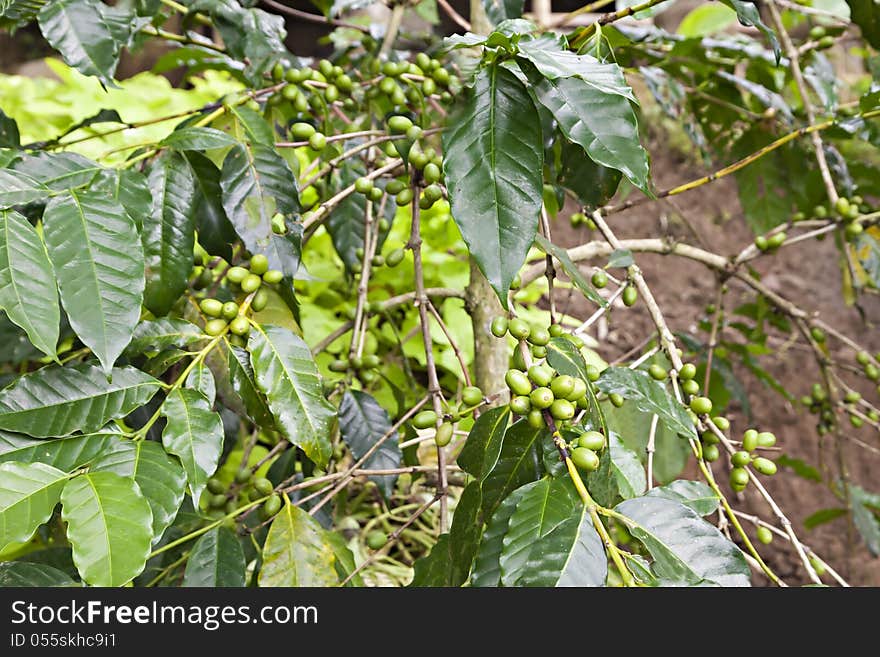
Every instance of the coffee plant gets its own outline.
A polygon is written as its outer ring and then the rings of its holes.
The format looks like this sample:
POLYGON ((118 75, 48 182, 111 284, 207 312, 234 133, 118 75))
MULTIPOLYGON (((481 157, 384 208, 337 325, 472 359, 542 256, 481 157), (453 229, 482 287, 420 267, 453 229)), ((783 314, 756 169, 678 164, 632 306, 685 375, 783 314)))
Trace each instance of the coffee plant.
POLYGON ((868 0, 700 2, 672 33, 645 19, 671 2, 596 2, 566 14, 550 14, 542 1, 524 19, 522 0, 472 2, 466 17, 445 0, 393 1, 380 13, 363 10, 371 2, 316 2, 312 13, 274 1, 223 0, 7 0, 0 4, 0 26, 13 33, 33 23, 67 66, 52 63, 62 82, 27 96, 24 85, 3 86, 0 119, 0 373, 0 580, 4 585, 177 586, 568 586, 749 585, 752 580, 786 585, 770 564, 781 543, 792 548, 801 570, 790 582, 848 585, 841 572, 809 546, 764 485, 775 474, 813 478, 840 501, 810 518, 813 526, 845 516, 872 553, 880 554, 880 497, 854 480, 847 466, 852 449, 876 450, 880 404, 855 390, 880 381, 880 357, 761 278, 751 264, 808 240, 834 239, 844 274, 843 302, 857 305, 880 284, 880 89, 871 77, 880 71, 880 6, 868 0), (696 191, 731 176, 754 240, 719 253, 666 235, 618 238, 617 212, 696 191), (759 362, 783 342, 799 342, 815 360, 819 381, 804 381, 803 406, 815 415, 820 467, 786 456, 771 428, 751 425, 740 371, 789 400, 795 398, 759 362), (638 263, 641 252, 697 262, 716 283, 715 301, 695 318, 695 333, 672 332, 638 263), (653 182, 638 123, 647 119, 667 127, 680 149, 714 173, 663 190, 653 182), (646 312, 653 326, 637 347, 608 364, 599 326, 627 322, 633 312, 646 312), (155 76, 115 79, 121 55, 162 43, 155 73, 177 73, 179 90, 155 76), (305 22, 321 25, 330 56, 317 60, 288 51, 287 29, 305 22), (570 250, 555 244, 552 231, 569 221, 580 238, 570 250), (765 501, 763 518, 739 509, 747 497, 765 501), (72 89, 77 100, 52 113, 44 109, 72 89), (860 71, 844 79, 835 71, 844 57, 860 71), (575 295, 591 308, 583 317, 568 311, 575 295), (438 9, 456 33, 442 37, 438 9), (745 412, 727 419, 726 409, 736 401, 745 412), (734 288, 747 302, 730 305, 734 288))

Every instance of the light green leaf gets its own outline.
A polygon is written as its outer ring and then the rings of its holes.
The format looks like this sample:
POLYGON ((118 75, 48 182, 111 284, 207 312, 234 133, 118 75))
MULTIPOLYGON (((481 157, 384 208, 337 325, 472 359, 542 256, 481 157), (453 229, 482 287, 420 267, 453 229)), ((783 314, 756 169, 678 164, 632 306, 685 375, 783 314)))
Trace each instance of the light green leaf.
POLYGON ((161 386, 157 380, 132 367, 112 368, 110 381, 98 367, 86 364, 62 367, 50 366, 20 377, 15 383, 0 392, 0 428, 39 437, 65 436, 75 431, 96 432, 111 420, 123 417, 149 400, 161 386))
POLYGON ((91 471, 109 471, 124 477, 133 478, 149 504, 152 512, 152 542, 156 543, 174 520, 185 495, 186 485, 186 473, 180 463, 168 456, 159 443, 148 441, 116 440, 109 449, 105 450, 92 464, 91 471))
POLYGON ((683 18, 677 29, 677 33, 688 38, 701 38, 724 30, 737 21, 736 13, 729 7, 713 3, 708 3, 695 7, 683 18))
POLYGON ((501 581, 504 586, 604 586, 607 574, 607 558, 600 538, 582 501, 568 476, 540 480, 524 487, 515 510, 510 518, 500 558, 501 581))
POLYGON ((52 466, 66 472, 70 472, 93 461, 113 443, 119 440, 119 434, 106 432, 78 435, 55 440, 45 440, 32 438, 19 434, 0 432, 0 462, 41 463, 52 466))
POLYGON ((166 451, 179 457, 187 476, 189 490, 192 497, 194 506, 198 508, 200 496, 205 487, 208 478, 216 471, 223 446, 223 428, 220 416, 211 410, 211 406, 202 394, 194 390, 179 388, 169 393, 161 409, 162 415, 168 419, 162 435, 162 441, 166 451))
POLYGON ((84 344, 94 351, 108 375, 113 364, 130 340, 139 318, 144 287, 144 259, 139 237, 133 221, 119 204, 94 194, 72 192, 68 195, 56 197, 49 202, 44 213, 44 237, 60 288, 62 303, 72 326, 84 344))
POLYGON ((526 89, 513 73, 497 64, 480 69, 472 90, 463 104, 461 113, 443 135, 444 151, 444 167, 453 216, 472 255, 506 308, 509 286, 523 264, 536 233, 541 204, 543 155, 541 128, 539 116, 526 89))
POLYGON ((510 409, 506 406, 500 406, 483 412, 475 422, 457 459, 458 466, 481 482, 487 477, 494 468, 500 455, 503 439, 510 420, 510 409))
POLYGON ((335 568, 336 558, 333 547, 324 530, 305 510, 294 506, 288 502, 274 519, 270 527, 263 550, 263 563, 258 579, 259 587, 312 587, 335 586, 339 581, 335 568))
POLYGON ((309 349, 305 342, 289 330, 274 326, 262 326, 251 332, 248 346, 257 386, 266 397, 278 428, 287 439, 304 450, 307 456, 320 467, 325 466, 331 456, 330 432, 335 416, 335 408, 324 398, 320 376, 309 349))
POLYGON ((68 477, 66 473, 56 468, 40 463, 27 464, 12 462, 0 464, 0 551, 12 543, 26 542, 38 527, 50 518, 57 503, 68 477))
POLYGON ((69 481, 61 493, 62 518, 67 524, 67 536, 72 546, 74 562, 83 581, 93 586, 121 586, 136 577, 143 569, 150 551, 152 534, 151 530, 152 516, 149 504, 133 479, 125 478, 111 472, 97 472, 80 475, 69 481))
MULTIPOLYGON (((348 390, 344 394, 338 410, 340 433, 342 438, 352 451, 355 458, 359 460, 381 439, 390 432, 392 424, 387 413, 375 399, 367 393, 355 390, 348 390)), ((402 455, 395 435, 385 440, 364 463, 364 469, 393 469, 399 467, 402 455)), ((391 497, 397 477, 393 475, 371 477, 387 499, 391 497)))
POLYGON ((648 496, 665 498, 677 501, 693 510, 701 516, 706 516, 714 512, 718 509, 720 502, 718 497, 705 482, 680 479, 660 487, 654 488, 647 493, 648 496))
POLYGON ((202 535, 194 545, 187 561, 182 586, 187 587, 244 587, 246 583, 246 569, 247 565, 244 552, 240 542, 233 532, 223 526, 217 527, 202 535))
POLYGON ((46 355, 55 358, 60 322, 60 310, 54 273, 43 244, 35 229, 23 216, 14 211, 0 211, 0 305, 11 321, 25 330, 31 342, 46 355))
POLYGON ((854 524, 871 553, 876 556, 880 555, 880 522, 876 514, 880 512, 880 495, 873 494, 858 486, 850 486, 851 510, 854 524))
POLYGON ((646 475, 637 454, 625 445, 617 434, 609 431, 606 447, 601 456, 599 468, 587 476, 587 484, 589 491, 600 505, 611 506, 621 499, 629 499, 643 494, 647 486, 646 475))
POLYGON ((10 562, 0 563, 0 588, 25 587, 70 587, 79 586, 64 572, 47 564, 14 561, 10 562))
POLYGON ((615 507, 616 511, 633 521, 628 527, 630 533, 642 543, 654 559, 653 569, 663 585, 696 585, 749 586, 750 571, 742 552, 713 526, 701 518, 695 511, 675 500, 647 496, 624 501, 615 507))
POLYGON ((324 536, 330 544, 336 558, 335 565, 336 571, 340 581, 344 580, 350 576, 351 578, 346 585, 348 587, 360 587, 364 586, 363 579, 359 573, 355 574, 357 568, 352 551, 348 547, 344 537, 339 533, 335 531, 325 531, 324 536))
POLYGON ((804 529, 811 530, 818 526, 825 524, 848 514, 846 508, 824 508, 813 513, 803 520, 804 529))

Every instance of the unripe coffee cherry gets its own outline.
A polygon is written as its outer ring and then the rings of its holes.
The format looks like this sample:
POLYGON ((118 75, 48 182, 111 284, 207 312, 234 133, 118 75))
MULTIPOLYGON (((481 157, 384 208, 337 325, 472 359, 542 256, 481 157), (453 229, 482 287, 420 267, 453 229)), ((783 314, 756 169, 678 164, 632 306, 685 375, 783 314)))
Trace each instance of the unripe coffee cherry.
POLYGON ((588 472, 595 471, 600 466, 600 460, 594 451, 585 447, 578 447, 571 452, 571 459, 575 466, 580 469, 588 472))
POLYGON ((417 414, 413 419, 412 424, 417 429, 426 429, 435 426, 437 421, 437 416, 435 412, 431 410, 423 411, 417 414))

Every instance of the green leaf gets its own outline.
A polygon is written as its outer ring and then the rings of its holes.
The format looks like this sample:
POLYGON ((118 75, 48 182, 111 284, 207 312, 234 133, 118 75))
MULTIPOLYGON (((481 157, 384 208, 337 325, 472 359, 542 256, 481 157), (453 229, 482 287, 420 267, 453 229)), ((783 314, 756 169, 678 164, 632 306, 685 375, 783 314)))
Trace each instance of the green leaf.
POLYGON ((22 435, 3 432, 0 435, 0 462, 41 463, 52 466, 66 472, 70 472, 93 461, 113 443, 119 440, 119 434, 106 432, 73 436, 56 440, 45 440, 30 438, 22 435))
MULTIPOLYGON (((359 460, 382 438, 391 431, 392 423, 387 413, 373 396, 361 391, 349 390, 344 393, 338 412, 340 435, 352 451, 355 458, 359 460)), ((402 455, 396 436, 392 437, 384 441, 363 464, 364 469, 393 469, 399 467, 402 455)), ((371 477, 387 499, 391 497, 397 477, 393 475, 371 477)))
POLYGON ((779 63, 781 55, 780 46, 775 32, 771 29, 762 21, 759 10, 755 3, 743 0, 721 0, 724 4, 733 9, 736 13, 740 23, 746 27, 750 27, 754 26, 764 34, 768 40, 775 54, 777 66, 779 63))
POLYGON ((526 89, 513 73, 496 64, 479 70, 473 89, 463 103, 462 112, 443 135, 445 175, 454 218, 472 255, 506 308, 510 284, 523 264, 536 234, 542 196, 543 147, 539 116, 526 89))
POLYGON ((880 495, 872 494, 858 486, 850 486, 851 511, 854 524, 869 550, 875 556, 880 556, 880 523, 876 514, 880 511, 880 495))
POLYGON ((629 100, 626 96, 600 89, 579 77, 561 77, 553 79, 537 75, 533 69, 529 75, 538 101, 550 111, 559 124, 560 129, 567 139, 580 145, 591 159, 598 164, 621 171, 634 185, 649 195, 647 155, 640 142, 636 118, 629 100))
POLYGON ((196 221, 199 243, 209 254, 219 256, 229 261, 233 258, 231 245, 237 241, 238 237, 224 210, 222 202, 222 190, 220 184, 220 171, 211 160, 199 152, 191 151, 183 153, 192 170, 195 196, 193 206, 193 215, 196 221))
POLYGON ((254 373, 247 350, 238 347, 228 346, 228 366, 232 388, 242 401, 248 417, 257 425, 266 429, 275 427, 274 419, 263 394, 257 387, 254 373))
POLYGON ((500 559, 504 543, 504 538, 508 531, 510 519, 528 487, 524 486, 514 491, 503 500, 492 515, 483 534, 473 566, 470 584, 474 587, 500 587, 501 579, 500 559))
POLYGON ((596 587, 605 585, 607 573, 607 559, 601 540, 583 503, 570 479, 566 476, 553 479, 544 479, 525 486, 515 510, 511 515, 500 558, 501 581, 504 586, 561 586, 596 587))
POLYGON ((42 34, 53 48, 61 54, 66 63, 84 75, 97 77, 105 85, 114 86, 113 79, 123 44, 127 37, 121 40, 120 35, 105 15, 107 7, 97 0, 54 0, 45 5, 39 13, 38 20, 42 34))
POLYGON ((208 478, 216 471, 223 446, 224 435, 222 422, 219 414, 211 410, 211 406, 202 394, 194 390, 179 388, 169 393, 161 409, 162 415, 168 419, 162 434, 162 442, 166 451, 179 457, 187 476, 189 490, 192 497, 194 506, 198 508, 200 496, 205 487, 208 478))
POLYGON ((59 334, 60 310, 54 273, 43 244, 35 229, 23 216, 14 211, 0 211, 0 307, 5 310, 10 320, 25 330, 32 343, 49 357, 54 358, 59 334))
POLYGON ((241 544, 235 534, 226 527, 217 527, 202 535, 194 545, 187 561, 182 587, 244 587, 246 583, 246 569, 247 565, 241 544))
POLYGON ((817 511, 804 519, 803 523, 804 529, 811 530, 818 526, 825 524, 847 514, 847 510, 843 508, 825 508, 817 511))
POLYGON ((12 543, 26 542, 38 527, 50 518, 69 476, 65 472, 42 463, 26 464, 12 462, 0 464, 0 551, 12 543))
POLYGON ((102 170, 97 179, 92 182, 91 191, 105 191, 123 207, 140 232, 142 225, 142 217, 149 213, 152 198, 146 176, 134 169, 123 169, 119 170, 102 170))
POLYGON ((125 350, 126 355, 139 355, 149 352, 159 352, 171 347, 184 348, 206 339, 205 335, 199 327, 185 320, 176 318, 162 318, 154 320, 143 320, 135 327, 132 338, 125 350))
POLYGON ((20 132, 16 121, 0 110, 0 147, 4 148, 19 149, 21 145, 20 138, 20 132))
POLYGON ((65 572, 46 564, 13 561, 11 562, 0 563, 0 587, 4 588, 21 587, 72 587, 77 585, 65 572))
POLYGON ((5 208, 40 200, 48 195, 49 190, 39 182, 24 174, 6 169, 0 169, 0 207, 5 208))
POLYGON ((274 146, 275 140, 275 135, 272 128, 261 113, 243 105, 228 105, 227 108, 231 115, 235 117, 237 123, 244 131, 243 136, 238 129, 235 134, 242 137, 247 141, 253 144, 261 144, 269 147, 274 146))
POLYGON ((589 209, 599 208, 609 202, 618 189, 622 176, 618 170, 602 166, 585 156, 583 149, 578 145, 569 143, 560 136, 556 141, 561 149, 561 169, 558 175, 558 182, 562 185, 576 194, 579 201, 589 209))
POLYGON ((441 534, 428 554, 416 560, 413 566, 414 571, 412 580, 408 587, 414 588, 433 587, 444 587, 451 586, 448 584, 451 565, 449 534, 441 534))
POLYGON ((608 266, 612 268, 626 268, 634 264, 635 262, 632 252, 627 249, 615 249, 609 257, 608 266))
POLYGON ((281 270, 287 276, 294 276, 299 264, 300 254, 296 230, 284 236, 276 235, 272 230, 271 219, 277 212, 283 214, 288 223, 294 222, 300 209, 296 180, 286 160, 271 146, 260 144, 240 144, 231 149, 224 160, 220 179, 223 206, 229 219, 250 253, 263 253, 268 257, 270 268, 281 270))
POLYGON ((62 518, 67 524, 67 536, 72 546, 74 562, 83 581, 93 586, 121 586, 136 577, 143 569, 150 551, 152 534, 151 527, 152 518, 149 504, 133 479, 123 477, 111 472, 97 472, 80 475, 69 481, 61 493, 62 518))
POLYGON ((676 501, 688 507, 701 516, 706 516, 714 512, 718 509, 720 502, 718 497, 705 482, 680 479, 661 487, 653 488, 646 495, 653 497, 659 497, 676 501))
POLYGON ((279 430, 292 443, 302 448, 306 455, 320 467, 325 467, 331 455, 330 432, 335 415, 335 408, 324 398, 320 376, 309 349, 305 342, 289 330, 274 326, 262 326, 251 332, 248 347, 258 389, 265 395, 279 430))
POLYGON ((482 0, 482 4, 487 16, 494 26, 506 20, 519 18, 522 16, 524 7, 524 0, 482 0))
MULTIPOLYGON (((852 252, 856 257, 860 266, 866 277, 869 285, 875 288, 880 288, 880 244, 873 230, 868 230, 858 235, 853 245, 852 252)), ((857 277, 860 274, 863 272, 857 271, 857 277)))
POLYGON ((186 289, 189 275, 193 266, 193 256, 195 223, 193 214, 194 182, 190 167, 181 155, 172 153, 162 157, 154 164, 149 176, 149 185, 152 195, 152 211, 144 217, 141 238, 144 252, 146 284, 143 300, 146 307, 157 316, 165 315, 186 289))
POLYGON ((293 505, 288 501, 271 524, 263 550, 263 563, 257 580, 260 587, 310 587, 333 586, 339 582, 335 569, 336 558, 333 547, 324 529, 304 510, 293 505))
POLYGON ((209 404, 213 405, 216 397, 216 383, 212 372, 202 360, 190 371, 185 382, 185 386, 198 391, 208 400, 209 404))
POLYGON ((134 480, 149 504, 152 512, 152 542, 156 543, 174 520, 185 495, 186 485, 186 473, 180 463, 168 456, 159 443, 145 440, 138 441, 118 440, 92 463, 91 471, 108 471, 134 480))
POLYGON ((616 393, 631 401, 641 410, 658 416, 661 423, 684 438, 696 438, 696 429, 682 406, 675 400, 663 385, 649 378, 646 373, 623 367, 610 367, 603 371, 595 386, 607 394, 616 393))
POLYGON ((158 381, 138 370, 130 367, 111 369, 111 381, 96 367, 86 363, 63 367, 50 366, 20 377, 15 383, 0 392, 0 428, 39 437, 65 436, 75 431, 96 432, 111 420, 123 417, 149 400, 161 386, 158 381))
POLYGON ((597 293, 591 284, 583 275, 578 267, 571 259, 566 250, 551 243, 544 236, 537 234, 534 240, 544 252, 554 257, 558 260, 564 271, 575 285, 589 300, 603 308, 607 306, 607 301, 597 293))
POLYGON ((610 507, 618 501, 632 498, 643 494, 647 487, 646 475, 637 454, 623 443, 617 434, 609 432, 607 439, 607 445, 601 456, 599 468, 587 476, 587 484, 589 491, 599 504, 610 507))
MULTIPOLYGON (((362 258, 357 253, 364 248, 365 220, 367 201, 366 197, 360 194, 352 194, 340 201, 327 218, 324 224, 331 237, 334 247, 348 270, 351 271, 355 264, 361 262, 362 258)), ((363 172, 352 165, 342 163, 338 180, 341 187, 346 187, 354 183, 363 172)), ((389 199, 384 205, 385 218, 391 223, 397 206, 389 199)), ((380 252, 388 231, 379 230, 377 234, 376 253, 380 252)), ((382 218, 380 213, 383 203, 373 203, 373 221, 378 221, 382 218)), ((395 141, 396 148, 400 149, 399 141, 395 141)))
POLYGON ((144 286, 144 259, 139 237, 133 221, 119 204, 93 194, 72 192, 68 195, 53 198, 47 206, 44 215, 44 237, 60 288, 61 300, 72 327, 85 345, 93 351, 108 374, 113 364, 130 340, 140 315, 144 286))
POLYGON ((177 129, 160 142, 160 146, 171 148, 182 151, 187 150, 200 151, 217 148, 222 148, 235 145, 236 141, 226 133, 218 129, 206 127, 188 127, 177 129))
POLYGON ((330 544, 336 558, 335 565, 336 571, 338 576, 341 581, 353 575, 349 581, 345 586, 352 587, 360 587, 364 586, 363 580, 359 573, 352 575, 356 570, 356 566, 353 553, 348 547, 343 536, 339 533, 335 531, 325 531, 324 536, 330 544))
POLYGON ((796 475, 802 478, 819 483, 822 483, 822 476, 818 469, 813 466, 808 464, 801 459, 793 458, 784 453, 775 459, 775 463, 780 467, 790 468, 796 475))
POLYGON ((589 380, 586 363, 579 349, 565 336, 551 338, 547 346, 547 362, 560 373, 584 380, 587 384, 587 394, 590 400, 590 416, 594 418, 601 430, 607 434, 607 424, 605 415, 597 399, 593 385, 589 380))
POLYGON ((477 481, 482 482, 493 470, 499 458, 503 439, 510 420, 510 409, 506 406, 500 406, 483 412, 475 422, 469 433, 465 444, 457 458, 458 465, 466 472, 473 476, 477 481))
POLYGON ((93 181, 100 172, 104 171, 102 167, 95 162, 79 154, 62 152, 56 153, 39 152, 33 155, 29 154, 23 155, 14 165, 15 170, 37 181, 49 189, 56 191, 62 191, 85 185, 93 181))
POLYGON ((694 8, 684 17, 676 30, 678 34, 688 38, 701 38, 724 30, 737 20, 736 14, 728 7, 712 3, 700 5, 694 8))
POLYGON ((541 442, 549 431, 545 428, 537 429, 530 427, 525 420, 520 420, 509 427, 505 434, 498 460, 491 472, 483 479, 483 518, 490 518, 503 499, 510 493, 521 486, 534 481, 542 475, 540 452, 541 442))
POLYGON ((871 0, 846 0, 846 3, 849 7, 852 21, 859 26, 863 37, 867 42, 875 48, 880 48, 880 8, 871 0))
POLYGON ((646 496, 624 501, 615 507, 616 511, 634 522, 628 526, 630 533, 642 543, 654 559, 653 569, 663 585, 695 585, 748 586, 750 574, 748 564, 739 548, 723 536, 715 527, 704 520, 692 509, 674 500, 646 496))

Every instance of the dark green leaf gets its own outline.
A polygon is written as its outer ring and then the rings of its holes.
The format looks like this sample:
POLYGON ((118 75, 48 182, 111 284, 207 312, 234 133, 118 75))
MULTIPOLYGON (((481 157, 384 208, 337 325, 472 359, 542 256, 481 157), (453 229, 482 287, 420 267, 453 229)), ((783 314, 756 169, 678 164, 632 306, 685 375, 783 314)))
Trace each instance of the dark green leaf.
POLYGON ((164 156, 154 164, 149 177, 149 185, 152 195, 152 206, 150 214, 144 217, 141 237, 144 251, 146 284, 143 301, 145 306, 156 316, 166 315, 186 288, 189 275, 193 265, 193 256, 195 223, 193 209, 195 187, 191 169, 181 155, 172 153, 164 156))
POLYGON ((483 518, 490 518, 504 498, 516 489, 539 478, 542 474, 540 450, 541 441, 548 433, 547 428, 537 429, 530 427, 525 420, 520 420, 507 429, 496 465, 483 481, 483 518))
POLYGON ((818 526, 825 524, 847 514, 847 510, 843 508, 825 508, 817 511, 804 519, 803 523, 804 529, 811 530, 818 526))
POLYGON ((44 215, 44 237, 60 288, 61 300, 72 327, 85 345, 93 351, 108 374, 113 364, 130 340, 139 318, 144 287, 144 259, 139 237, 133 221, 119 204, 93 194, 72 192, 68 195, 53 198, 47 206, 44 215))
POLYGON ((706 516, 717 511, 720 502, 718 497, 705 482, 680 479, 660 487, 654 488, 647 493, 647 496, 660 497, 677 501, 693 510, 701 516, 706 516))
POLYGON ((412 581, 409 586, 413 588, 432 587, 441 587, 448 586, 449 576, 451 568, 451 561, 449 541, 449 534, 441 534, 428 554, 417 560, 414 564, 414 572, 412 581))
POLYGON ((491 23, 496 25, 506 20, 520 18, 522 15, 524 7, 524 0, 482 0, 483 7, 491 23))
POLYGON ((820 483, 822 482, 822 476, 818 469, 808 464, 801 459, 793 458, 784 453, 774 460, 778 466, 792 469, 796 475, 805 479, 820 483))
POLYGON ((0 308, 6 311, 9 319, 26 331, 31 342, 46 355, 54 359, 59 332, 60 310, 54 273, 43 244, 35 229, 23 216, 14 211, 0 211, 0 308))
POLYGON ((871 0, 846 0, 849 7, 852 21, 860 27, 863 38, 875 48, 880 48, 880 8, 871 0))
POLYGON ((27 541, 38 527, 49 519, 69 476, 63 471, 42 463, 34 463, 28 464, 11 462, 0 464, 0 550, 13 543, 19 543, 27 541))
POLYGON ((498 587, 501 583, 500 557, 504 546, 504 539, 508 531, 510 520, 528 487, 524 486, 514 491, 503 500, 492 515, 483 534, 473 566, 471 580, 471 587, 498 587))
POLYGON ((335 568, 336 558, 332 541, 328 537, 328 533, 304 510, 288 502, 272 522, 263 550, 263 562, 258 579, 259 587, 306 587, 333 586, 339 583, 335 568))
POLYGON ((168 419, 162 435, 162 442, 166 451, 179 457, 187 476, 189 490, 192 497, 194 506, 198 508, 200 496, 205 487, 208 478, 216 471, 223 445, 224 433, 221 419, 202 394, 194 390, 179 388, 169 393, 161 409, 162 415, 168 419))
POLYGON ((15 171, 26 175, 52 190, 61 191, 85 185, 94 180, 99 173, 105 170, 95 162, 79 154, 62 152, 54 153, 39 152, 34 154, 23 155, 14 165, 15 171))
POLYGON ((251 332, 248 346, 257 386, 265 395, 279 430, 292 443, 302 448, 308 457, 320 467, 324 467, 331 456, 330 432, 335 416, 335 408, 324 398, 320 376, 309 349, 305 342, 289 330, 274 326, 262 326, 251 332))
POLYGON ((234 391, 241 399, 248 417, 257 425, 264 428, 274 428, 274 419, 263 394, 257 387, 253 370, 248 353, 242 348, 230 346, 228 350, 228 365, 230 377, 230 382, 234 391))
POLYGON ((346 544, 344 537, 340 533, 333 531, 326 531, 324 535, 335 555, 335 568, 340 581, 352 576, 346 585, 350 587, 361 587, 365 585, 359 573, 355 575, 356 566, 353 554, 346 544))
POLYGON ((91 190, 96 191, 106 190, 125 210, 139 231, 141 230, 143 217, 149 214, 152 198, 146 176, 134 169, 122 169, 113 171, 104 170, 99 174, 99 178, 92 183, 91 190))
POLYGON ((161 318, 156 320, 143 320, 135 327, 132 339, 124 352, 128 355, 138 355, 150 352, 158 352, 171 347, 183 348, 207 338, 199 327, 183 319, 171 318, 161 318))
POLYGON ((70 587, 78 585, 64 572, 51 566, 44 564, 14 561, 10 562, 0 563, 0 587, 4 588, 21 587, 70 587))
POLYGON ((123 477, 111 472, 96 472, 81 475, 69 481, 61 493, 62 517, 67 524, 67 537, 73 548, 73 560, 83 581, 93 586, 121 586, 137 576, 143 569, 150 551, 152 534, 150 506, 133 479, 123 477))
POLYGON ((607 307, 607 301, 597 293, 591 284, 583 275, 578 267, 571 259, 566 250, 551 243, 543 236, 537 233, 535 240, 539 247, 546 253, 556 258, 559 262, 563 270, 569 277, 574 284, 587 298, 601 307, 607 307))
POLYGON ((7 208, 17 205, 25 204, 43 199, 48 195, 49 190, 39 182, 24 174, 6 169, 0 169, 0 207, 7 208))
POLYGON ((92 465, 92 470, 113 472, 121 476, 134 479, 150 506, 152 513, 152 542, 156 543, 174 520, 184 498, 186 487, 186 473, 180 463, 167 455, 160 444, 146 440, 137 441, 117 440, 112 446, 98 457, 92 465))
POLYGON ((264 253, 269 259, 270 267, 281 270, 287 276, 294 277, 299 264, 300 254, 298 233, 292 231, 285 236, 276 235, 272 230, 271 219, 277 212, 283 214, 290 225, 300 210, 296 180, 285 159, 272 147, 260 144, 241 144, 230 150, 224 161, 220 181, 223 194, 223 206, 229 219, 250 253, 264 253))
POLYGON ((637 454, 625 445, 617 434, 610 432, 607 438, 607 445, 601 456, 599 468, 587 477, 587 484, 589 491, 599 504, 610 507, 618 501, 632 498, 644 493, 647 486, 646 475, 637 454))
POLYGON ((202 535, 194 545, 187 561, 182 587, 244 587, 246 583, 246 565, 245 556, 241 544, 235 534, 226 527, 217 527, 202 535))
MULTIPOLYGON (((759 10, 754 2, 743 0, 720 0, 726 5, 733 9, 737 14, 737 18, 742 25, 749 27, 753 26, 760 30, 767 38, 773 50, 776 57, 776 63, 779 64, 781 55, 780 46, 775 32, 763 23, 759 10)), ((847 4, 852 4, 849 0, 847 4)))
POLYGON ((111 420, 123 417, 149 400, 161 386, 157 380, 131 367, 111 369, 111 380, 97 367, 85 364, 63 367, 50 366, 20 377, 12 386, 0 391, 0 428, 40 437, 64 436, 75 431, 96 432, 111 420))
POLYGON ((23 435, 3 432, 0 436, 0 462, 10 462, 29 463, 40 462, 54 467, 66 472, 71 472, 77 468, 92 462, 113 443, 119 440, 118 434, 107 432, 73 436, 56 440, 45 440, 30 438, 23 435))
POLYGON ((640 410, 658 415, 661 423, 685 438, 696 438, 696 431, 692 421, 683 408, 671 395, 663 385, 649 378, 646 373, 623 367, 610 367, 603 371, 596 385, 599 389, 608 394, 616 393, 633 402, 640 410))
POLYGON ((875 556, 880 556, 880 522, 876 514, 880 511, 880 495, 872 494, 858 486, 850 486, 851 511, 854 524, 871 553, 875 556))
POLYGON ((522 266, 536 233, 541 204, 543 153, 539 116, 526 89, 513 73, 497 64, 480 70, 473 89, 464 102, 462 112, 444 134, 444 166, 453 216, 472 255, 506 308, 509 285, 522 266))
POLYGON ((607 559, 601 540, 583 503, 570 479, 566 476, 553 479, 544 479, 525 486, 515 510, 510 518, 500 559, 501 581, 504 586, 604 586, 607 574, 607 559))
POLYGON ((481 482, 492 472, 498 460, 501 451, 502 443, 510 418, 510 412, 508 406, 500 406, 483 412, 475 422, 469 433, 465 444, 457 458, 458 466, 481 482))
POLYGON ((560 136, 555 142, 559 144, 561 151, 561 169, 558 175, 559 183, 576 194, 581 203, 591 209, 599 208, 609 202, 615 194, 623 177, 620 171, 597 164, 585 154, 583 148, 576 144, 570 143, 560 136))
POLYGON ((160 142, 160 146, 181 150, 192 150, 199 151, 236 145, 237 142, 225 132, 210 127, 185 127, 177 129, 160 142))
POLYGON ((624 501, 614 509, 634 522, 628 526, 630 533, 642 543, 654 559, 653 569, 663 585, 695 585, 748 586, 750 574, 748 564, 739 548, 723 536, 715 527, 704 520, 692 509, 674 500, 647 496, 624 501))
POLYGON ((17 149, 21 147, 19 129, 16 121, 0 110, 0 147, 5 148, 17 149))
POLYGON ((191 151, 184 154, 192 169, 195 195, 193 210, 200 245, 210 254, 219 256, 230 262, 232 255, 232 244, 237 241, 238 237, 224 210, 222 202, 222 191, 220 185, 220 171, 211 160, 201 153, 191 151))
MULTIPOLYGON (((339 407, 339 419, 340 435, 352 451, 355 458, 359 460, 381 439, 390 432, 392 424, 387 413, 371 395, 361 391, 350 390, 345 392, 339 407)), ((382 443, 363 464, 364 469, 393 469, 399 467, 402 455, 395 436, 391 436, 382 443)), ((391 496, 396 480, 396 475, 372 477, 387 499, 391 496)))

